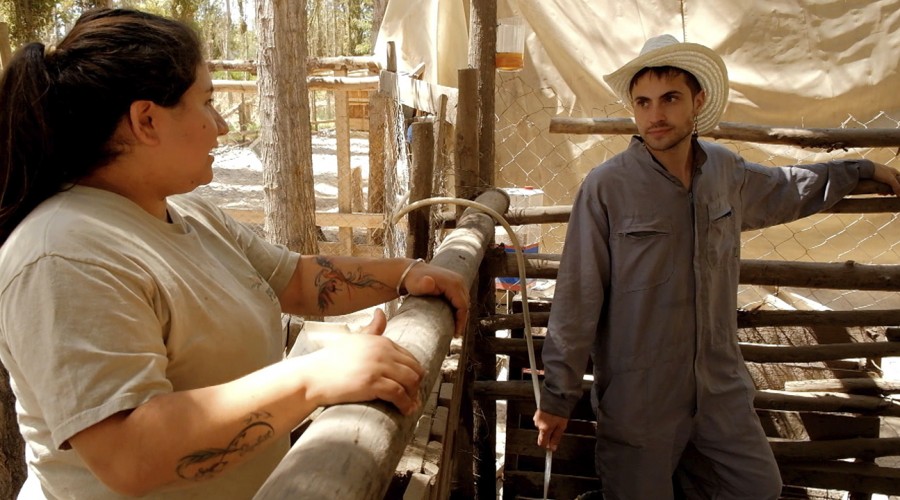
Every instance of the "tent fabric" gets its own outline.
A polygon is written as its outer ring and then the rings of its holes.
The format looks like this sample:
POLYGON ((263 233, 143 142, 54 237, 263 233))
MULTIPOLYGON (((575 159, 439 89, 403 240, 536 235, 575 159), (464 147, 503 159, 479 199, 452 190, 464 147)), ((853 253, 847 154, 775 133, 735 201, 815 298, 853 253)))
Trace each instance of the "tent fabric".
MULTIPOLYGON (((525 69, 519 77, 535 88, 551 87, 568 105, 584 110, 600 110, 617 99, 601 78, 636 56, 646 39, 664 33, 712 48, 726 61, 732 86, 723 121, 783 126, 835 127, 851 116, 865 122, 883 113, 895 120, 879 126, 896 127, 900 109, 900 0, 763 0, 752 2, 733 0, 498 0, 498 18, 519 15, 527 26, 525 69)), ((390 0, 376 45, 376 55, 384 55, 387 39, 397 42, 399 70, 408 70, 422 62, 426 63, 425 81, 455 87, 457 69, 467 67, 469 5, 467 0, 390 0)))

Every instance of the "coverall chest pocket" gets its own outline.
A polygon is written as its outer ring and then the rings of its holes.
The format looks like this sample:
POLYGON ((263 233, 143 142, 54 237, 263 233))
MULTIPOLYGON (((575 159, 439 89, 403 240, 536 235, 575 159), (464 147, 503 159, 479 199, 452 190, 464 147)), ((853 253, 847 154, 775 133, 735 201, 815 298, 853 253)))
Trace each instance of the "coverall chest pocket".
POLYGON ((738 258, 739 240, 739 232, 736 225, 736 217, 732 206, 725 201, 719 200, 708 205, 708 217, 709 222, 707 234, 707 257, 710 267, 717 267, 726 265, 733 259, 738 258))
POLYGON ((667 218, 652 215, 650 216, 636 216, 625 220, 616 233, 616 244, 613 250, 611 265, 614 285, 627 292, 646 290, 668 282, 673 273, 672 225, 667 218))

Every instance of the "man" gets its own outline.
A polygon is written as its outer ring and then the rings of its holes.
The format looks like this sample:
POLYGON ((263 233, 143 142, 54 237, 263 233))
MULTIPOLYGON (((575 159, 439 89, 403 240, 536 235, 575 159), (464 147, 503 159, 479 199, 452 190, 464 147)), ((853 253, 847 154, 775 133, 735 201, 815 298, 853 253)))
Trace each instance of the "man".
POLYGON ((688 444, 709 463, 713 498, 775 499, 782 489, 777 464, 753 408, 754 388, 744 365, 736 337, 736 302, 741 231, 781 224, 827 209, 852 190, 863 177, 889 184, 900 195, 897 171, 865 160, 774 168, 749 163, 720 145, 698 141, 696 136, 714 128, 722 115, 728 95, 728 76, 723 60, 710 49, 665 35, 649 39, 638 57, 604 79, 633 110, 638 132, 627 149, 589 173, 573 205, 543 355, 545 379, 539 408, 534 417, 540 446, 556 449, 581 391, 582 376, 590 353, 594 362, 592 400, 597 418, 596 465, 606 499, 673 499, 672 477, 688 444))

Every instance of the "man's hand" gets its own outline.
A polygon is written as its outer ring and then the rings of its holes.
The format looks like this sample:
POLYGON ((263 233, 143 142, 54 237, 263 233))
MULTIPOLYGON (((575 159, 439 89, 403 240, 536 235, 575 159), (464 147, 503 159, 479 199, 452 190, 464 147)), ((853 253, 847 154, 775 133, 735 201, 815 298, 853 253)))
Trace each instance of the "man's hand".
POLYGON ((539 431, 537 445, 543 448, 547 448, 552 451, 556 451, 565 430, 567 426, 568 418, 561 417, 537 410, 532 420, 539 431))
POLYGON ((900 196, 900 171, 882 164, 874 163, 875 167, 873 176, 873 180, 889 185, 896 196, 900 196))

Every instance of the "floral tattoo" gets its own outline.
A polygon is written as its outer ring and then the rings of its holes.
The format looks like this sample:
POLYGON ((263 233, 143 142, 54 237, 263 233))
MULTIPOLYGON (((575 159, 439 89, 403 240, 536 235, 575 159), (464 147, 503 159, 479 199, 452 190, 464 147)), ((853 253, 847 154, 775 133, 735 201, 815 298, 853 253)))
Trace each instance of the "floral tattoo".
POLYGON ((212 448, 200 450, 185 456, 179 460, 176 471, 179 477, 192 481, 200 481, 214 478, 229 465, 229 457, 236 456, 240 457, 252 451, 264 442, 269 440, 274 434, 274 428, 266 421, 272 418, 271 414, 263 411, 251 413, 244 422, 245 426, 224 448, 212 448))
POLYGON ((327 307, 334 304, 334 295, 345 290, 349 296, 354 288, 363 289, 361 288, 391 289, 386 284, 365 273, 358 267, 355 272, 346 273, 336 268, 331 260, 322 256, 317 256, 316 261, 321 268, 314 282, 318 289, 318 306, 320 311, 324 313, 327 307))

